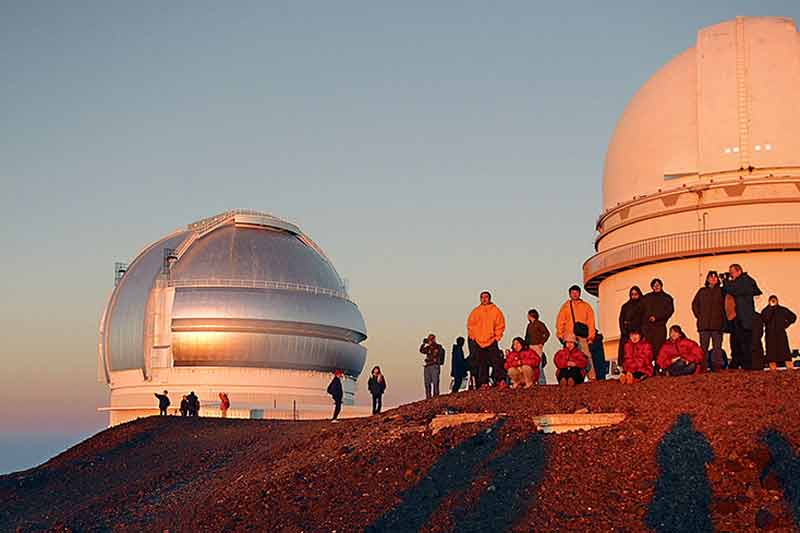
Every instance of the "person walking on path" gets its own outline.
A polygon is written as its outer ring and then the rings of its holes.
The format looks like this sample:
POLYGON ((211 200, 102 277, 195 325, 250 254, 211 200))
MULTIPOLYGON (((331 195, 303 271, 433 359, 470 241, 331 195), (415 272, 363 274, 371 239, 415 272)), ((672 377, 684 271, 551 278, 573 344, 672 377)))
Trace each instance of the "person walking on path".
POLYGON ((774 370, 780 365, 782 366, 791 361, 791 352, 786 331, 786 329, 796 321, 797 317, 792 311, 785 307, 780 305, 777 296, 771 295, 768 300, 768 304, 761 312, 761 316, 765 331, 766 359, 770 370, 774 370))
POLYGON ((332 398, 335 405, 332 417, 332 421, 337 421, 341 410, 343 398, 343 389, 341 379, 344 373, 340 370, 336 370, 332 379, 327 388, 327 392, 332 398))
POLYGON ((528 322, 524 339, 524 343, 526 347, 534 352, 539 358, 540 362, 538 383, 543 385, 546 384, 546 378, 544 372, 544 345, 550 336, 550 332, 544 323, 539 320, 540 316, 536 309, 530 309, 528 312, 528 322))
POLYGON ((623 373, 620 377, 620 382, 624 384, 630 384, 637 381, 641 381, 653 375, 653 369, 654 359, 652 351, 652 347, 647 340, 642 337, 639 331, 635 329, 631 329, 628 333, 628 340, 624 347, 624 354, 622 364, 623 373))
POLYGON ((667 323, 674 313, 674 302, 672 297, 663 290, 663 283, 660 279, 656 278, 651 281, 651 292, 642 297, 643 319, 641 329, 644 336, 652 346, 655 356, 657 357, 661 347, 667 339, 667 323))
POLYGON ((458 337, 455 344, 453 345, 451 353, 451 376, 453 381, 451 393, 457 393, 461 388, 463 381, 467 374, 468 366, 464 354, 464 349, 465 341, 464 337, 458 337))
POLYGON ((424 366, 424 378, 425 396, 427 400, 433 397, 438 396, 440 392, 440 367, 444 364, 445 352, 443 347, 437 343, 435 334, 431 333, 422 341, 419 351, 425 355, 424 366))
POLYGON ((164 389, 163 394, 153 393, 158 400, 159 404, 159 416, 167 416, 167 410, 170 405, 170 401, 168 397, 168 391, 164 389))
POLYGON ((480 295, 480 304, 472 310, 467 320, 468 342, 470 357, 475 357, 478 374, 476 382, 477 389, 489 385, 489 369, 493 362, 498 359, 497 354, 501 354, 498 343, 502 340, 505 329, 505 319, 503 314, 500 310, 491 300, 491 294, 487 291, 483 291, 480 295))
POLYGON ((620 337, 618 345, 618 354, 617 363, 620 367, 623 366, 624 356, 624 348, 632 331, 638 331, 641 335, 641 330, 643 318, 642 295, 641 289, 637 286, 632 286, 629 291, 629 300, 621 306, 619 317, 619 323, 620 337))
MULTIPOLYGON (((762 294, 755 280, 746 273, 739 264, 732 264, 729 268, 728 275, 723 278, 723 291, 725 295, 725 309, 731 332, 731 360, 729 368, 734 369, 741 368, 745 369, 762 368, 759 360, 755 365, 753 360, 755 339, 754 334, 762 326, 760 316, 756 319, 754 298, 762 294)), ((760 333, 757 341, 760 345, 760 333)))
POLYGON ((669 331, 669 338, 662 346, 657 357, 657 365, 661 369, 668 375, 673 376, 681 376, 694 374, 698 374, 702 372, 702 362, 705 358, 705 354, 696 342, 686 337, 681 327, 677 325, 673 325, 669 331))
POLYGON ((230 406, 230 401, 228 395, 224 391, 219 393, 220 404, 221 418, 227 418, 227 412, 230 406))
POLYGON ((692 302, 692 310, 697 322, 697 328, 700 346, 704 354, 708 354, 709 342, 712 347, 711 357, 705 357, 702 366, 713 371, 718 371, 724 368, 724 358, 722 347, 723 330, 725 323, 724 297, 717 272, 712 270, 708 272, 704 286, 698 290, 692 302))
POLYGON ((375 366, 372 370, 370 378, 368 382, 368 389, 372 397, 372 415, 380 414, 382 407, 382 397, 386 389, 386 382, 379 366, 375 366))
POLYGON ((189 407, 189 405, 186 394, 181 399, 179 411, 181 416, 185 416, 184 417, 188 415, 189 407))
POLYGON ((555 354, 554 361, 557 368, 556 377, 559 384, 563 386, 573 386, 584 382, 586 372, 585 370, 589 363, 587 355, 578 347, 576 336, 572 333, 565 333, 563 339, 564 343, 564 347, 555 354))
POLYGON ((587 368, 589 379, 594 380, 596 376, 595 371, 591 364, 591 353, 589 345, 594 339, 596 333, 594 312, 591 305, 581 299, 581 290, 579 286, 574 285, 569 288, 569 298, 561 307, 556 319, 556 331, 559 339, 564 345, 566 336, 570 334, 574 336, 579 348, 587 358, 587 368))

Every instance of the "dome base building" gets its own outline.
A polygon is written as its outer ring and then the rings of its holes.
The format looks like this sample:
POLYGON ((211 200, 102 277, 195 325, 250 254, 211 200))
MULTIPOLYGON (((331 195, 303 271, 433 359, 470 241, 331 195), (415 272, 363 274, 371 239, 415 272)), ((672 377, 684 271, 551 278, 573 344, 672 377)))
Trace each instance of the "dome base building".
MULTIPOLYGON (((631 286, 638 285, 647 293, 651 278, 663 279, 665 291, 674 296, 676 312, 669 323, 681 325, 690 336, 697 338, 691 302, 709 270, 727 271, 730 264, 739 263, 757 281, 764 294, 755 300, 758 311, 766 305, 769 294, 776 294, 784 306, 800 311, 800 296, 794 276, 800 257, 800 46, 800 36, 792 19, 765 17, 742 17, 699 30, 695 45, 671 60, 641 87, 622 114, 611 139, 604 168, 603 211, 597 223, 596 254, 583 264, 585 288, 599 298, 599 329, 605 333, 607 358, 616 358, 619 337, 618 314, 631 286)), ((800 326, 788 329, 791 347, 800 345, 800 326)))
MULTIPOLYGON (((325 418, 331 415, 332 402, 326 390, 335 370, 343 370, 344 405, 353 405, 356 381, 366 360, 366 327, 357 306, 350 300, 342 280, 322 250, 293 224, 264 213, 236 209, 186 226, 147 246, 129 266, 118 264, 115 287, 101 319, 99 341, 99 379, 110 386, 109 405, 100 409, 109 413, 109 424, 113 425, 158 412, 155 394, 168 389, 172 410, 179 408, 181 397, 192 391, 201 398, 201 416, 219 416, 219 392, 227 393, 232 403, 227 416, 241 418, 325 418)), ((350 414, 367 410, 350 408, 350 414)))

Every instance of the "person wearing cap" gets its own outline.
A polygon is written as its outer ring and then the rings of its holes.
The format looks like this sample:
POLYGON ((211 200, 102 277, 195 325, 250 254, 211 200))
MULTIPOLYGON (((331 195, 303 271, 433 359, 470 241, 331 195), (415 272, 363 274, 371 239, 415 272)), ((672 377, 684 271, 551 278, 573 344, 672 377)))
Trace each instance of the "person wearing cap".
POLYGON ((505 319, 503 314, 500 310, 491 300, 491 295, 487 290, 480 293, 480 304, 472 310, 467 320, 468 342, 470 358, 475 358, 475 363, 478 373, 476 381, 476 387, 488 387, 490 366, 495 366, 492 370, 494 380, 499 384, 504 382, 505 371, 502 361, 502 353, 499 348, 499 343, 502 339, 505 329, 505 319))
POLYGON ((584 352, 578 347, 576 338, 574 334, 567 332, 563 336, 564 347, 556 353, 554 359, 557 369, 556 378, 560 385, 565 386, 572 386, 584 382, 587 367, 589 363, 588 358, 584 352))
POLYGON ((642 297, 642 335, 646 338, 653 348, 654 356, 658 356, 661 346, 667 341, 667 323, 674 313, 674 305, 673 298, 663 290, 663 283, 660 279, 656 278, 651 281, 651 292, 642 297))
POLYGON ((160 416, 167 416, 167 410, 170 405, 170 401, 168 397, 168 391, 164 389, 163 394, 154 393, 155 397, 159 400, 159 406, 160 416))
POLYGON ((419 350, 425 356, 424 363, 424 380, 425 394, 426 400, 439 395, 440 391, 440 371, 441 367, 444 363, 445 353, 444 347, 437 343, 435 334, 431 333, 424 338, 419 350))
POLYGON ((579 348, 586 357, 589 380, 595 380, 595 370, 591 364, 591 353, 589 344, 593 342, 596 333, 594 312, 591 305, 581 299, 581 290, 579 286, 574 285, 569 288, 569 298, 561 307, 556 319, 556 334, 563 345, 568 334, 574 337, 579 348))
POLYGON ((332 379, 327 388, 327 393, 330 394, 335 404, 334 411, 332 417, 332 421, 336 421, 341 411, 343 396, 343 391, 341 379, 344 373, 340 370, 336 370, 332 379))

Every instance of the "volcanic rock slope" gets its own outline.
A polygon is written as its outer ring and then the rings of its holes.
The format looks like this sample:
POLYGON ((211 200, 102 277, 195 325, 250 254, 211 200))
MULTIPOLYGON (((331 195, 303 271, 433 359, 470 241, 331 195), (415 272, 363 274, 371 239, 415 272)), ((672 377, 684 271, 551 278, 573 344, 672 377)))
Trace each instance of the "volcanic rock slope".
POLYGON ((551 385, 528 390, 497 390, 462 393, 407 405, 367 419, 300 422, 149 417, 104 431, 34 469, 0 477, 0 531, 58 530, 63 531, 428 531, 795 531, 800 520, 800 371, 730 372, 681 378, 655 378, 634 386, 602 381, 567 390, 551 385), (595 413, 622 412, 627 418, 620 424, 606 428, 560 434, 539 434, 532 420, 535 415, 584 411, 595 413), (433 435, 428 423, 445 413, 497 413, 493 419, 444 429, 433 435))

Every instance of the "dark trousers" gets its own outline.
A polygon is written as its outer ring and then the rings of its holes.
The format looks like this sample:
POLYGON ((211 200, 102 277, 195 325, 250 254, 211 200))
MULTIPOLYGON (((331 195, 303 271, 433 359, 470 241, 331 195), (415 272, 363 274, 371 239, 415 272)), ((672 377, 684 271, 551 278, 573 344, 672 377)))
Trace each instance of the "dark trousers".
POLYGON ((490 372, 490 368, 499 350, 496 341, 486 347, 480 347, 473 339, 469 339, 468 343, 470 352, 470 357, 475 357, 477 369, 476 387, 480 387, 489 383, 490 372))
POLYGON ((721 331, 707 331, 699 331, 699 342, 704 354, 707 354, 706 369, 710 369, 713 371, 718 371, 724 369, 725 363, 722 348, 723 335, 721 331), (709 343, 712 347, 712 351, 709 356, 709 343))
POLYGON ((451 393, 455 393, 459 391, 461 388, 463 380, 463 376, 458 376, 460 377, 454 377, 453 380, 453 386, 451 392, 451 393))
POLYGON ((575 384, 584 383, 584 378, 581 369, 577 367, 566 367, 558 370, 556 374, 557 379, 559 382, 563 379, 568 379, 572 378, 575 384))
POLYGON ((742 368, 747 369, 752 369, 752 352, 753 348, 752 335, 752 330, 745 329, 738 319, 731 322, 731 335, 730 339, 731 347, 731 360, 729 368, 734 369, 742 368))
POLYGON ((679 359, 679 360, 671 364, 667 370, 670 376, 680 376, 691 375, 695 373, 696 369, 696 363, 687 363, 684 361, 679 359))
POLYGON ((655 323, 645 322, 642 326, 642 334, 652 346, 654 360, 657 359, 660 348, 666 342, 667 332, 666 323, 656 322, 655 323))
POLYGON ((332 420, 336 420, 338 417, 341 411, 342 404, 342 400, 340 399, 336 400, 335 398, 334 403, 335 401, 335 407, 333 413, 332 420))
POLYGON ((618 346, 618 355, 617 362, 620 367, 623 365, 624 357, 624 347, 629 339, 629 334, 621 334, 618 346))
POLYGON ((643 372, 633 372, 632 374, 635 380, 639 381, 647 378, 649 376, 643 372))
POLYGON ((167 414, 167 409, 165 406, 164 408, 160 408, 160 416, 166 416, 167 414))
POLYGON ((381 412, 382 406, 382 395, 373 395, 372 398, 372 414, 378 414, 381 412))

